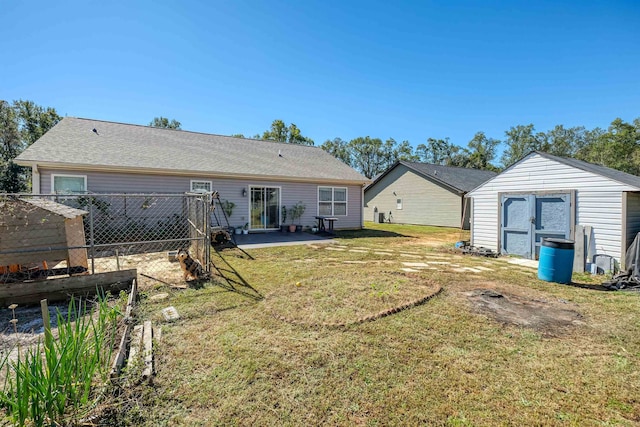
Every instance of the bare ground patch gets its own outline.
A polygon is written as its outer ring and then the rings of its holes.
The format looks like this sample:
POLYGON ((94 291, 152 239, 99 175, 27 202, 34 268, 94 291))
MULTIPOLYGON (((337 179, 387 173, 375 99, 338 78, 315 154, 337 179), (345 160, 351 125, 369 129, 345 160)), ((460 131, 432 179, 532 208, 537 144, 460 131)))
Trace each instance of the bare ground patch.
POLYGON ((475 310, 491 317, 500 323, 533 329, 545 336, 558 336, 565 332, 568 328, 585 324, 582 314, 577 311, 575 305, 563 300, 555 300, 538 299, 485 288, 486 289, 476 289, 465 293, 475 310))

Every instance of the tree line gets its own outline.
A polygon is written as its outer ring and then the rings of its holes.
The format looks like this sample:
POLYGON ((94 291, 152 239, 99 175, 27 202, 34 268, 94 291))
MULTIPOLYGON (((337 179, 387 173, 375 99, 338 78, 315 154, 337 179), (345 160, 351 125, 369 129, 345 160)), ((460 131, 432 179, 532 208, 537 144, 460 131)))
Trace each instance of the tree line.
POLYGON ((23 192, 28 189, 30 178, 30 170, 14 163, 13 159, 61 120, 55 109, 50 107, 45 108, 36 104, 32 101, 18 100, 11 103, 0 99, 0 192, 14 193, 23 192))
MULTIPOLYGON (((399 142, 392 138, 384 140, 364 135, 347 141, 338 137, 326 140, 320 147, 369 178, 375 177, 399 160, 499 171, 511 165, 532 151, 541 151, 563 157, 571 157, 640 176, 640 117, 628 123, 617 117, 606 129, 597 128, 589 130, 582 126, 566 128, 560 124, 545 132, 537 132, 533 124, 512 126, 506 131, 502 140, 488 137, 484 132, 477 132, 464 148, 447 139, 430 138, 414 147, 408 140, 399 142), (504 147, 502 154, 498 160, 499 147, 504 147)), ((40 106, 31 101, 20 100, 11 102, 0 100, 0 192, 14 193, 27 191, 30 185, 30 170, 16 165, 12 160, 62 119, 54 108, 40 106)), ((303 135, 300 129, 293 123, 287 124, 278 118, 261 134, 256 134, 252 138, 313 146, 314 140, 303 135)), ((182 125, 179 121, 159 116, 150 121, 149 126, 180 130, 182 125)), ((244 134, 234 134, 233 137, 245 138, 244 134)))
MULTIPOLYGON (((566 127, 560 124, 545 132, 537 132, 533 124, 512 126, 506 131, 502 140, 491 138, 481 131, 477 132, 464 148, 454 144, 447 138, 442 139, 430 138, 415 147, 408 141, 397 142, 393 137, 385 140, 368 136, 358 137, 347 141, 338 137, 326 140, 320 147, 367 177, 372 178, 383 172, 398 160, 422 162, 450 166, 490 170, 498 172, 518 161, 532 151, 540 151, 562 157, 570 157, 619 170, 636 175, 640 175, 640 117, 628 123, 617 117, 606 129, 597 128, 589 130, 582 126, 566 127), (498 148, 505 147, 498 159, 498 148)), ((281 120, 275 120, 270 129, 254 138, 268 139, 286 142, 314 145, 314 140, 299 135, 299 130, 294 124, 290 125, 300 137, 292 138, 286 135, 287 125, 281 120)))

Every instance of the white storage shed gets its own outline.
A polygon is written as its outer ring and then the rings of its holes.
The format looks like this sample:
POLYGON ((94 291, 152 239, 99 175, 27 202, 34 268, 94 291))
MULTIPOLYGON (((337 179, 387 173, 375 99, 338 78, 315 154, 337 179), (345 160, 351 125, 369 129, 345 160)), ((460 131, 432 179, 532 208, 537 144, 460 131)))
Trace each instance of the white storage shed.
POLYGON ((548 237, 575 239, 576 225, 591 226, 590 247, 585 249, 591 255, 608 255, 623 263, 625 252, 640 229, 640 177, 605 167, 574 159, 558 157, 541 152, 531 152, 521 160, 467 194, 471 202, 471 244, 492 249, 503 254, 515 255, 537 260, 542 239, 548 237))

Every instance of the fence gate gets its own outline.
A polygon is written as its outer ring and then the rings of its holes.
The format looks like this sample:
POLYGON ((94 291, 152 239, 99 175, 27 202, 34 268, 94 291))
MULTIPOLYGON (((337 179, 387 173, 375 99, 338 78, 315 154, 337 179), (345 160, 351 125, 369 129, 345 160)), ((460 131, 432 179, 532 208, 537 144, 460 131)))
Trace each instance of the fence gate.
POLYGON ((188 193, 185 199, 189 234, 190 246, 189 250, 192 256, 201 262, 206 272, 210 274, 210 249, 211 245, 210 238, 210 213, 212 198, 211 193, 188 193))

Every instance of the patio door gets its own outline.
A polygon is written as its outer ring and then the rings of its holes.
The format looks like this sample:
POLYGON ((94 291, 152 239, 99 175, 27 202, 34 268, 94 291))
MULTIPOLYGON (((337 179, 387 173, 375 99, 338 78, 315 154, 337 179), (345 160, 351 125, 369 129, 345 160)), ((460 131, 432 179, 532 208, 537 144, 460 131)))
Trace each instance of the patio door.
POLYGON ((250 211, 250 230, 268 230, 279 229, 280 225, 280 188, 276 187, 252 187, 250 189, 251 200, 250 211))
POLYGON ((559 193, 557 194, 509 194, 501 196, 501 253, 520 256, 531 259, 538 259, 542 238, 570 238, 571 228, 571 198, 569 193, 559 193))

